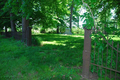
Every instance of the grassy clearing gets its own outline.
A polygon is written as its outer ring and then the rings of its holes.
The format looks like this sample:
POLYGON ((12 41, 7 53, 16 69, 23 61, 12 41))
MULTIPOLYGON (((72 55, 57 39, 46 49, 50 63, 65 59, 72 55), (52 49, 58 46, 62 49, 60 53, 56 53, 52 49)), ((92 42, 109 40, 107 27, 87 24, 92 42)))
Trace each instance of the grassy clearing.
MULTIPOLYGON (((0 80, 64 80, 71 80, 71 79, 75 80, 79 80, 80 78, 81 69, 77 69, 82 65, 82 61, 83 43, 83 35, 65 35, 47 34, 40 34, 38 35, 33 35, 33 37, 35 37, 40 40, 40 45, 36 45, 29 47, 28 47, 19 41, 17 41, 12 38, 6 39, 1 36, 0 37, 0 76, 0 80)), ((34 38, 33 39, 34 41, 34 38)), ((35 44, 35 41, 34 42, 35 44)))
MULTIPOLYGON (((2 36, 0 36, 0 76, 0 80, 72 80, 70 79, 76 80, 80 80, 81 77, 80 76, 82 69, 81 70, 82 62, 82 56, 83 50, 84 36, 83 34, 79 35, 72 35, 54 34, 36 34, 38 35, 33 35, 32 38, 33 46, 29 47, 28 47, 23 43, 20 42, 22 41, 17 41, 12 38, 7 39, 2 36)), ((118 42, 117 38, 118 39, 116 36, 114 40, 118 42)))

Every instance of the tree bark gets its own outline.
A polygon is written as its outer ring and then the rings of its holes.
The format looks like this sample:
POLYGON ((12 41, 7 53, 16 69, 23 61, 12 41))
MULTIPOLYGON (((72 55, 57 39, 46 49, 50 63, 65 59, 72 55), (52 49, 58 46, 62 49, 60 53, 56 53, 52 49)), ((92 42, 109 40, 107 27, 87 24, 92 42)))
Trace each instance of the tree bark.
POLYGON ((70 20, 70 31, 72 34, 72 21, 73 9, 73 2, 75 1, 72 1, 71 9, 70 20))
POLYGON ((7 27, 5 25, 5 35, 7 38, 7 27))
POLYGON ((27 28, 29 25, 29 20, 26 20, 26 16, 25 18, 22 18, 22 41, 25 42, 26 40, 26 34, 27 28))
POLYGON ((12 36, 16 35, 15 34, 16 31, 17 33, 16 29, 13 17, 13 13, 10 13, 10 18, 11 28, 12 36))
POLYGON ((83 69, 82 73, 83 77, 86 77, 84 78, 89 79, 90 75, 89 77, 90 69, 90 62, 91 58, 90 60, 91 50, 91 36, 90 38, 91 33, 91 29, 88 29, 84 28, 85 31, 84 36, 84 44, 83 57, 83 69))
POLYGON ((78 18, 78 29, 79 27, 79 16, 78 18))
POLYGON ((106 13, 106 7, 104 5, 105 13, 105 19, 104 30, 104 34, 106 34, 106 33, 107 21, 106 16, 107 18, 106 13))
POLYGON ((59 34, 59 26, 57 24, 57 34, 59 34))
POLYGON ((31 27, 27 27, 26 39, 27 45, 27 46, 31 46, 31 30, 32 28, 31 27))

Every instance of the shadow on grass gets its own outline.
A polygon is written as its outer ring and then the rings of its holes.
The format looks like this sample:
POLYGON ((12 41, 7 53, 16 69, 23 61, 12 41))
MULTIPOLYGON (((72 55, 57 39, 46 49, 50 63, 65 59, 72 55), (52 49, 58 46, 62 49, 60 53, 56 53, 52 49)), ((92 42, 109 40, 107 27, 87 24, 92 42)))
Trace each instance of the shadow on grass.
MULTIPOLYGON (((7 79, 9 76, 12 78, 10 79, 16 80, 16 78, 19 78, 20 80, 19 75, 21 78, 21 80, 26 80, 24 79, 31 80, 39 80, 37 79, 46 80, 50 79, 53 80, 59 80, 63 79, 66 80, 70 80, 70 78, 72 78, 76 80, 80 80, 80 76, 76 73, 80 73, 78 69, 74 69, 71 67, 77 66, 79 66, 78 67, 82 65, 82 60, 83 42, 83 38, 79 37, 70 36, 58 35, 53 35, 43 34, 41 35, 35 35, 32 37, 37 37, 42 39, 42 42, 44 42, 43 46, 34 46, 28 47, 23 45, 20 41, 16 41, 11 39, 7 40, 7 39, 0 40, 1 42, 0 49, 1 47, 0 52, 0 61, 1 64, 0 69, 1 73, 0 74, 0 79, 2 79, 1 75, 2 76, 8 76, 7 79), (50 43, 44 43, 47 42, 53 42, 52 44, 50 43), (10 76, 16 76, 14 77, 13 77, 10 76), (69 67, 71 68, 68 68, 69 67), (77 76, 79 77, 76 77, 77 76)), ((4 80, 8 80, 6 79, 4 79, 4 80)))
POLYGON ((38 47, 40 48, 40 52, 38 53, 30 52, 29 54, 35 53, 32 55, 28 55, 28 57, 32 59, 29 60, 34 61, 36 62, 32 62, 35 64, 36 63, 44 64, 45 61, 45 64, 57 64, 59 61, 62 65, 67 66, 81 66, 82 64, 82 60, 83 44, 83 38, 79 37, 76 37, 68 35, 69 36, 64 35, 48 34, 43 34, 39 35, 33 35, 33 37, 38 37, 42 39, 42 42, 46 41, 45 45, 44 43, 42 47, 38 47), (53 43, 47 43, 49 42, 53 42, 53 43), (41 61, 36 61, 39 60, 41 61), (55 44, 54 42, 55 41, 55 44), (41 56, 43 57, 40 57, 41 56))

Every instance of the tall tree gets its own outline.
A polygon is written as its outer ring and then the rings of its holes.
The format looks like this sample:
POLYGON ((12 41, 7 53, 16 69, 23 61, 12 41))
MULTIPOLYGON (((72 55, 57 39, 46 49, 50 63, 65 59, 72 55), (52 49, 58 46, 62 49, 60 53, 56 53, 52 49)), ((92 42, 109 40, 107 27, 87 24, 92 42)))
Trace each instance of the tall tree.
POLYGON ((13 37, 16 31, 16 29, 13 17, 13 13, 10 13, 10 17, 11 29, 12 35, 13 37))
POLYGON ((7 0, 2 1, 4 0, 0 0, 0 13, 1 11, 0 16, 0 30, 3 30, 3 27, 7 27, 5 28, 10 27, 10 14, 6 11, 5 13, 3 9, 3 8, 5 4, 7 1, 7 0))
POLYGON ((74 0, 72 2, 70 14, 70 31, 72 34, 72 23, 73 11, 74 0))

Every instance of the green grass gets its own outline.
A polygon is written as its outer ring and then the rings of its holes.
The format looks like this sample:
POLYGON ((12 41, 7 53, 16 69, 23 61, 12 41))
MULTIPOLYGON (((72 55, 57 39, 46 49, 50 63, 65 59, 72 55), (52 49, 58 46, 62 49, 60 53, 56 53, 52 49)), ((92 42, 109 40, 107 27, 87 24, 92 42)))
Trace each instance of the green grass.
MULTIPOLYGON (((76 80, 80 80, 80 75, 82 71, 82 67, 81 69, 82 63, 82 58, 84 39, 84 34, 78 35, 72 35, 54 34, 35 34, 33 35, 32 36, 32 45, 31 47, 27 47, 25 44, 20 41, 15 40, 12 38, 4 38, 4 37, 0 35, 0 76, 0 80, 72 80, 70 79, 76 80)), ((117 36, 113 38, 115 43, 119 42, 119 38, 117 36)), ((100 73, 101 72, 97 73, 100 74, 100 73)), ((104 76, 103 79, 104 80, 104 76)), ((100 77, 99 79, 101 79, 100 77)), ((106 57, 105 58, 106 60, 106 57)))
MULTIPOLYGON (((36 37, 40 40, 40 44, 38 46, 37 44, 30 47, 28 47, 23 43, 20 42, 22 41, 17 41, 12 38, 9 38, 7 39, 0 35, 0 75, 0 80, 72 80, 70 79, 76 80, 80 80, 80 76, 81 72, 82 69, 78 69, 78 67, 82 66, 82 60, 83 44, 84 40, 83 39, 83 35, 68 35, 50 34, 40 34, 38 35, 33 35, 33 38, 36 37)), ((36 42, 34 41, 33 41, 34 43, 36 42)))

